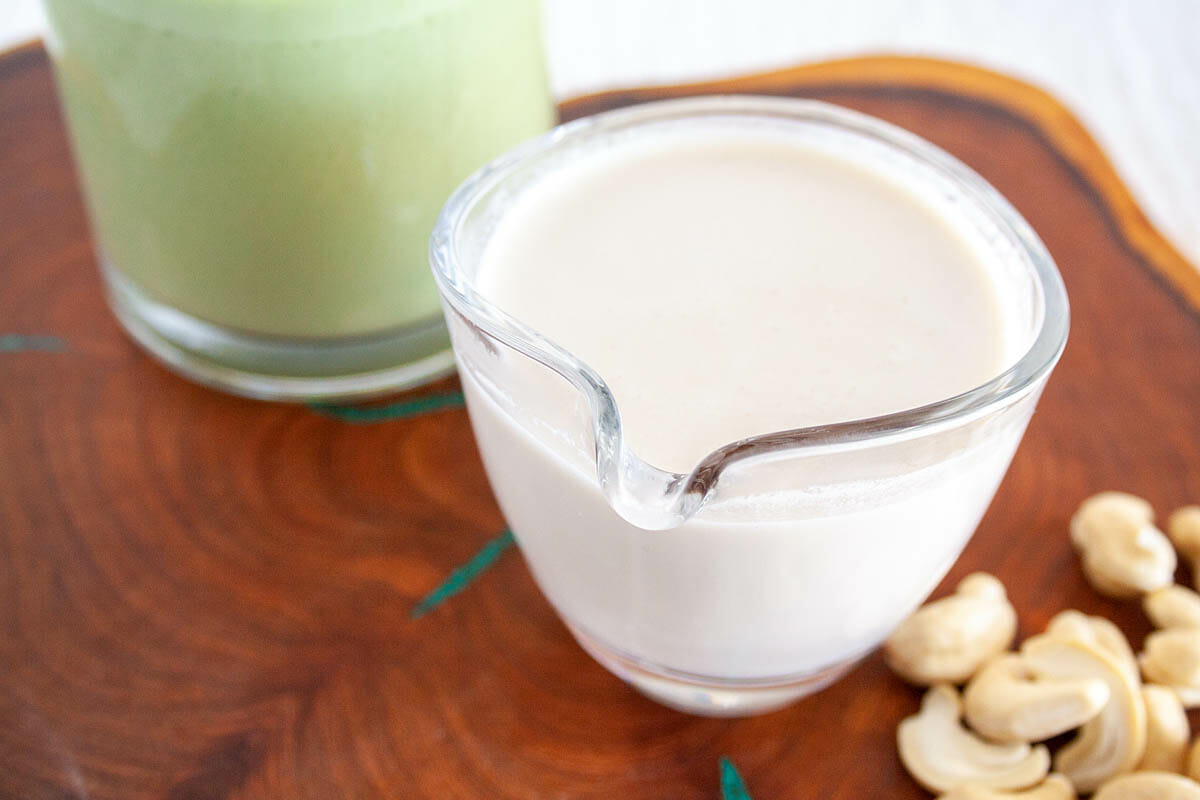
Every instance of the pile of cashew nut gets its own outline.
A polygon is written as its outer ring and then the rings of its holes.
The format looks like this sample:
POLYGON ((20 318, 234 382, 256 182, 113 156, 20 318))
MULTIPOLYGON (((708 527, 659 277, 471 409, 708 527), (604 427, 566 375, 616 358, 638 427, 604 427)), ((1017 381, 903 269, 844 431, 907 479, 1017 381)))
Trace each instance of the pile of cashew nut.
POLYGON ((1013 652, 1018 618, 999 579, 981 572, 966 576, 951 595, 922 607, 899 626, 885 644, 886 663, 904 680, 927 689, 917 713, 901 721, 896 735, 901 761, 916 781, 943 800, 1074 800, 1080 794, 1104 800, 1200 800, 1200 737, 1193 744, 1186 709, 1200 708, 1200 593, 1173 583, 1178 554, 1191 564, 1200 588, 1200 506, 1183 507, 1169 517, 1166 534, 1155 526, 1153 508, 1138 496, 1107 491, 1085 500, 1071 520, 1070 535, 1087 579, 1100 593, 1117 598, 1139 598, 1156 631, 1147 636, 1141 655, 1136 655, 1121 630, 1110 620, 1067 609, 1050 620, 1044 632, 1028 638, 1013 652), (1044 742, 1074 731, 1073 737, 1052 754, 1044 742))

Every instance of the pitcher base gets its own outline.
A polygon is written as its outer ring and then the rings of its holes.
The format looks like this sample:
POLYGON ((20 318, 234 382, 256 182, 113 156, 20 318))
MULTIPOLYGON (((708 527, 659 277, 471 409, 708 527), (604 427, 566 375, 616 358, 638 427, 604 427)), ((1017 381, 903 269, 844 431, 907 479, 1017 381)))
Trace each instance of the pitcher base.
POLYGON ((737 717, 758 715, 776 710, 827 687, 845 675, 862 657, 855 657, 806 675, 774 681, 707 679, 645 664, 607 646, 569 624, 568 628, 585 651, 604 667, 650 699, 681 712, 710 717, 737 717))

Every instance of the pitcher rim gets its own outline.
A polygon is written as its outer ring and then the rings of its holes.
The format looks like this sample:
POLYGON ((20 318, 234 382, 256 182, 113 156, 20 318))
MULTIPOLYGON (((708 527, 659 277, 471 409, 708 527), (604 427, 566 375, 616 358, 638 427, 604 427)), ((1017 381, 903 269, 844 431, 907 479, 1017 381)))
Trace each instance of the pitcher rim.
POLYGON ((727 466, 746 459, 791 450, 838 450, 922 434, 975 419, 1017 401, 1041 385, 1062 355, 1069 331, 1069 304, 1063 280, 1048 250, 1026 220, 993 186, 956 158, 935 145, 895 125, 846 108, 815 100, 751 95, 713 95, 651 102, 615 110, 565 123, 505 153, 477 171, 455 190, 441 211, 430 239, 430 260, 436 282, 446 306, 476 328, 561 375, 586 396, 592 416, 597 477, 609 503, 630 522, 646 528, 673 528, 699 510, 727 466), (727 443, 706 454, 688 474, 663 470, 644 461, 625 443, 618 404, 604 379, 583 360, 483 298, 463 272, 457 244, 459 230, 474 204, 524 164, 575 140, 655 122, 712 117, 760 117, 819 123, 874 140, 914 158, 950 184, 990 217, 1030 264, 1043 307, 1039 326, 1030 346, 1003 372, 969 390, 924 405, 872 417, 765 433, 727 443))

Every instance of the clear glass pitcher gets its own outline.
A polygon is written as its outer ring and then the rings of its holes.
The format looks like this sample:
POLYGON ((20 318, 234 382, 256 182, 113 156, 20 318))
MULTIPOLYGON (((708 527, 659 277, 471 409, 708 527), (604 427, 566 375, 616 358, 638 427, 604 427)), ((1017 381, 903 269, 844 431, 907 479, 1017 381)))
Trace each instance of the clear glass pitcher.
MULTIPOLYGON (((757 97, 709 97, 649 104, 570 123, 502 157, 472 177, 451 198, 435 227, 430 253, 478 443, 494 492, 539 585, 583 647, 605 666, 646 694, 673 707, 701 714, 738 715, 767 711, 827 685, 880 643, 930 592, 956 559, 993 497, 1068 336, 1068 305, 1063 283, 1046 249, 1018 213, 985 181, 941 150, 903 130, 860 114, 819 102, 757 97), (915 409, 863 420, 771 433, 728 444, 705 457, 687 475, 662 470, 641 460, 625 443, 619 409, 602 374, 491 303, 475 289, 475 273, 496 221, 540 178, 605 144, 677 126, 771 126, 799 139, 822 142, 916 191, 960 231, 988 248, 1007 320, 1024 353, 1000 375, 968 392, 915 409)), ((674 358, 703 358, 701 345, 650 343, 674 358)))

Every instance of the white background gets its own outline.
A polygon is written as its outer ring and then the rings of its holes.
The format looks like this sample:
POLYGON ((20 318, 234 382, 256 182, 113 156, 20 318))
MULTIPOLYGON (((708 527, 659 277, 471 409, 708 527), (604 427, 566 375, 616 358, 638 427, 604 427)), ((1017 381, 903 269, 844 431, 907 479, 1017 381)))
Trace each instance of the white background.
MULTIPOLYGON (((559 98, 602 88, 717 77, 863 53, 928 55, 976 63, 1036 83, 1064 100, 1098 139, 1149 216, 1194 264, 1200 265, 1200 0, 545 0, 548 58, 554 89, 559 98)), ((0 0, 0 48, 40 35, 44 23, 37 0, 0 0)))

